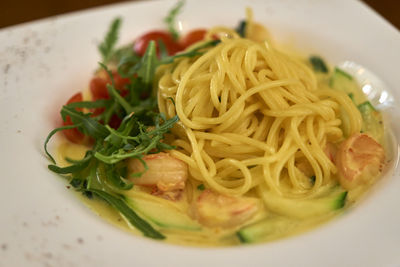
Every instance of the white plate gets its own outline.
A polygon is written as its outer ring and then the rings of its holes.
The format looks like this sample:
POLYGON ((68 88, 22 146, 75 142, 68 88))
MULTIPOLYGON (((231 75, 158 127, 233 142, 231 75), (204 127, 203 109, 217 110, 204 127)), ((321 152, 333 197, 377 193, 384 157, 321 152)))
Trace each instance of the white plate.
MULTIPOLYGON (((363 203, 340 218, 306 234, 284 240, 255 246, 215 249, 201 249, 169 245, 130 235, 101 220, 84 206, 66 187, 65 182, 46 169, 48 162, 43 153, 42 147, 45 136, 56 124, 59 108, 71 94, 86 87, 99 58, 96 46, 103 36, 112 18, 119 16, 124 18, 121 39, 121 44, 150 29, 164 27, 162 19, 175 1, 129 3, 62 16, 4 29, 0 33, 0 162, 1 166, 0 203, 0 266, 144 266, 148 265, 177 266, 379 266, 400 266, 400 176, 398 170, 384 178, 363 203)), ((203 0, 199 1, 188 1, 180 17, 184 30, 221 24, 235 27, 244 16, 244 7, 252 6, 257 20, 267 25, 276 39, 295 46, 304 52, 311 52, 322 55, 333 64, 348 60, 358 62, 380 77, 391 90, 398 103, 400 78, 398 64, 400 60, 400 36, 399 32, 360 2, 343 0, 337 1, 295 0, 275 1, 256 0, 230 1, 203 0)), ((400 113, 396 111, 392 114, 394 118, 400 118, 400 113)))

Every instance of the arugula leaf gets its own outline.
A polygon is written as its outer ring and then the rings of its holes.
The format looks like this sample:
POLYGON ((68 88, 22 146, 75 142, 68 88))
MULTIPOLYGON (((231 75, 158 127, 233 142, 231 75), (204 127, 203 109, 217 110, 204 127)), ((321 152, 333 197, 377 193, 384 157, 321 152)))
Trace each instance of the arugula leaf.
POLYGON ((138 56, 137 56, 132 48, 132 44, 130 43, 126 45, 119 48, 115 49, 110 57, 109 62, 114 62, 118 64, 118 63, 122 58, 131 57, 136 57, 139 61, 140 57, 138 56))
POLYGON ((86 108, 88 109, 106 107, 110 102, 110 100, 102 99, 98 99, 100 100, 92 101, 87 101, 75 102, 65 105, 69 108, 74 108, 72 109, 79 108, 86 108))
POLYGON ((110 121, 113 114, 115 114, 118 108, 118 103, 112 100, 112 104, 98 117, 102 117, 104 121, 104 124, 108 124, 110 121))
POLYGON ((160 55, 160 58, 164 58, 168 56, 168 51, 163 41, 160 39, 161 40, 157 40, 157 46, 155 47, 158 47, 160 55))
POLYGON ((106 35, 104 40, 98 47, 99 50, 101 54, 103 61, 103 63, 107 64, 109 60, 113 54, 114 51, 113 51, 118 39, 118 34, 121 23, 121 18, 117 18, 112 21, 112 22, 106 35))
POLYGON ((87 189, 91 192, 108 203, 121 213, 121 215, 125 217, 129 223, 143 233, 145 236, 156 239, 165 239, 165 236, 155 229, 147 222, 137 215, 135 211, 132 210, 124 200, 119 197, 114 196, 105 192, 101 190, 93 189, 87 189))
MULTIPOLYGON (((145 131, 144 127, 140 127, 140 133, 136 137, 128 136, 130 135, 123 136, 120 132, 118 137, 124 140, 125 143, 129 143, 129 139, 133 141, 131 149, 127 150, 120 148, 107 151, 96 151, 94 156, 99 160, 105 163, 110 164, 114 164, 122 160, 133 157, 140 157, 148 153, 153 149, 157 149, 159 151, 167 147, 160 142, 163 138, 163 135, 172 128, 174 124, 178 121, 178 117, 176 116, 168 120, 166 120, 161 114, 154 119, 155 129, 151 131, 145 131), (164 123, 160 124, 160 119, 163 119, 164 123)), ((111 132, 112 135, 116 133, 111 132)))
POLYGON ((88 134, 90 136, 96 139, 102 139, 106 137, 109 133, 106 127, 98 122, 92 118, 91 118, 89 114, 85 114, 67 106, 63 106, 61 111, 61 115, 65 121, 66 116, 70 116, 72 121, 75 125, 80 125, 79 129, 80 128, 82 128, 84 132, 88 134))
POLYGON ((116 102, 122 107, 123 107, 126 113, 129 114, 132 112, 133 112, 133 107, 119 94, 115 88, 114 84, 112 85, 107 84, 107 88, 109 93, 116 102))
POLYGON ((159 64, 156 51, 156 46, 155 41, 150 41, 147 47, 146 51, 141 60, 135 67, 137 75, 139 76, 146 85, 150 85, 153 79, 155 72, 155 71, 159 64))
POLYGON ((80 171, 84 169, 88 166, 89 162, 85 162, 81 164, 77 164, 62 168, 55 165, 48 165, 48 168, 52 171, 59 174, 65 174, 74 173, 80 171))
POLYGON ((239 24, 236 29, 235 29, 238 34, 242 37, 245 37, 245 33, 247 24, 245 20, 243 20, 239 22, 239 24))
POLYGON ((319 72, 326 73, 328 72, 328 68, 322 58, 321 58, 317 56, 311 56, 309 59, 309 60, 311 63, 314 70, 314 71, 319 72))
POLYGON ((160 64, 168 64, 172 63, 175 59, 183 57, 189 57, 189 58, 197 56, 204 54, 204 52, 200 50, 202 50, 206 48, 215 46, 221 42, 220 40, 212 40, 204 43, 197 47, 196 47, 189 51, 177 54, 176 55, 163 58, 160 60, 160 64))
MULTIPOLYGON (((126 114, 135 113, 140 113, 147 109, 148 110, 155 107, 153 100, 148 99, 144 101, 140 102, 135 101, 137 105, 134 107, 129 104, 125 99, 125 98, 120 95, 115 88, 114 80, 112 77, 111 71, 104 64, 100 63, 101 67, 107 72, 111 79, 112 85, 107 84, 107 88, 109 91, 109 93, 118 104, 124 108, 126 114)), ((151 62, 147 62, 150 61, 145 59, 144 58, 142 67, 146 69, 145 75, 148 75, 145 77, 142 77, 144 81, 150 85, 151 80, 152 81, 157 63, 153 61, 154 57, 151 62), (148 76, 152 77, 146 77, 148 76)), ((147 55, 147 49, 146 53, 143 58, 147 55)))
POLYGON ((80 171, 84 169, 89 165, 90 161, 93 157, 93 153, 90 151, 88 151, 85 155, 85 156, 82 160, 74 161, 74 162, 71 166, 65 167, 62 168, 55 165, 48 165, 48 168, 52 171, 58 174, 64 174, 75 173, 80 171))
POLYGON ((131 189, 133 187, 133 183, 131 183, 121 177, 117 171, 116 166, 114 165, 107 165, 103 163, 99 163, 96 170, 96 176, 101 180, 105 182, 106 182, 107 186, 111 187, 112 191, 127 190, 131 189))
POLYGON ((136 70, 134 66, 140 62, 141 58, 135 55, 128 55, 121 57, 118 64, 117 70, 120 75, 125 78, 129 78, 133 76, 135 74, 136 70))
POLYGON ((126 139, 129 138, 136 138, 132 136, 128 136, 131 134, 136 122, 137 122, 137 117, 133 116, 133 112, 123 119, 120 126, 119 126, 118 130, 116 130, 112 128, 108 125, 106 125, 106 128, 110 131, 110 135, 104 140, 114 147, 119 148, 123 145, 126 144, 126 139))
POLYGON ((56 163, 54 159, 50 153, 48 151, 47 146, 52 136, 58 132, 64 130, 70 129, 77 128, 81 126, 81 124, 76 124, 78 125, 70 125, 59 127, 55 129, 54 129, 50 132, 46 138, 45 142, 44 143, 44 150, 46 154, 49 158, 52 161, 50 162, 56 163))
MULTIPOLYGON (((143 106, 146 106, 145 109, 151 109, 149 108, 155 104, 155 100, 145 100, 148 101, 146 105, 142 104, 138 97, 144 93, 148 96, 152 94, 151 86, 157 67, 163 64, 170 64, 176 59, 182 57, 195 57, 204 53, 202 50, 209 47, 216 46, 221 40, 213 40, 204 43, 201 45, 189 51, 172 56, 167 56, 166 52, 160 54, 160 60, 157 56, 156 45, 155 41, 150 41, 145 53, 139 61, 136 56, 130 56, 122 58, 121 59, 118 65, 118 71, 122 77, 127 77, 131 78, 130 91, 130 103, 135 105, 131 111, 136 113, 143 110, 143 106), (132 78, 136 74, 137 78, 132 78)), ((159 41, 159 46, 162 52, 163 43, 159 41)), ((124 108, 126 109, 126 104, 124 108)))
POLYGON ((169 31, 174 39, 175 40, 177 40, 179 38, 179 34, 175 27, 175 21, 176 17, 180 12, 182 8, 185 3, 185 1, 181 0, 170 10, 167 16, 164 20, 164 21, 167 25, 169 31))
POLYGON ((72 178, 69 183, 71 183, 69 184, 75 188, 80 188, 82 184, 83 180, 78 178, 72 178))

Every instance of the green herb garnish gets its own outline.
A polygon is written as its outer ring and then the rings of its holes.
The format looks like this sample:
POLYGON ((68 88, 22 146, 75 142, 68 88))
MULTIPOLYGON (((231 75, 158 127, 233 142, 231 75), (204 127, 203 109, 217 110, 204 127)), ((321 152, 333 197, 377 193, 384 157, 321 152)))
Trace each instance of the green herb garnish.
POLYGON ((112 22, 103 42, 98 46, 98 48, 102 57, 103 63, 107 64, 112 55, 114 51, 114 48, 118 40, 118 34, 121 23, 121 19, 117 18, 112 21, 112 22))
POLYGON ((328 73, 328 68, 325 63, 323 59, 321 57, 315 56, 311 56, 309 59, 309 60, 313 67, 314 71, 318 72, 327 73, 328 73))
POLYGON ((201 191, 205 190, 205 185, 203 184, 201 184, 197 186, 197 189, 201 191))
POLYGON ((179 38, 179 34, 175 27, 175 21, 177 16, 180 12, 182 8, 185 3, 183 0, 181 0, 170 10, 167 16, 164 20, 164 21, 167 25, 169 31, 174 39, 175 40, 177 40, 179 38))
MULTIPOLYGON (((161 53, 157 55, 155 42, 151 40, 142 58, 133 52, 131 45, 115 50, 121 19, 114 19, 104 40, 98 47, 104 61, 99 65, 109 77, 110 82, 107 87, 109 99, 101 99, 94 101, 84 101, 71 103, 63 106, 60 113, 63 120, 72 122, 72 125, 62 126, 51 131, 45 141, 44 150, 52 163, 47 167, 52 171, 63 176, 68 179, 71 186, 89 198, 99 198, 105 201, 114 208, 126 219, 128 223, 140 230, 144 235, 152 238, 161 239, 165 237, 139 216, 124 198, 124 191, 129 190, 134 186, 130 178, 140 177, 143 173, 127 173, 127 165, 125 160, 134 158, 141 161, 146 172, 148 168, 142 157, 148 154, 158 153, 162 151, 173 149, 173 146, 163 143, 164 136, 175 124, 179 120, 177 116, 167 119, 165 115, 160 113, 157 108, 156 96, 152 86, 157 66, 173 63, 175 59, 182 57, 193 57, 201 55, 209 48, 218 44, 218 40, 209 41, 189 51, 177 54, 173 56, 168 56, 162 42, 158 43, 161 53), (87 152, 84 158, 79 160, 66 159, 70 165, 66 167, 58 166, 47 148, 49 142, 53 135, 60 131, 74 129, 79 129, 93 145, 87 152), (130 80, 124 86, 124 95, 114 79, 115 71, 122 77, 130 80), (120 119, 119 126, 110 127, 113 118, 120 119), (117 70, 111 71, 109 67, 117 65, 117 70), (82 112, 83 108, 91 111, 87 113, 82 112)), ((174 18, 182 6, 183 0, 170 13, 167 23, 173 24, 174 18)), ((199 190, 203 190, 200 185, 199 190)))
POLYGON ((107 202, 117 210, 118 210, 123 217, 125 217, 128 222, 133 226, 140 230, 146 236, 155 239, 165 239, 165 236, 153 228, 150 224, 145 221, 134 212, 123 199, 124 198, 114 196, 103 191, 95 189, 91 189, 90 192, 107 202))
POLYGON ((247 24, 245 20, 243 20, 239 22, 239 24, 235 30, 236 30, 236 31, 241 37, 245 37, 246 26, 247 24))

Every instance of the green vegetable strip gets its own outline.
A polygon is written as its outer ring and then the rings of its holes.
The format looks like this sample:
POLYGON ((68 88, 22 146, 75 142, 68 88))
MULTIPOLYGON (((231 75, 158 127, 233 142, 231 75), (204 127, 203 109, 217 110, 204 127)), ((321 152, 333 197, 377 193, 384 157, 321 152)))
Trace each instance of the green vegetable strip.
POLYGON ((90 192, 104 200, 112 206, 122 214, 128 221, 131 225, 141 231, 145 236, 156 239, 165 239, 165 236, 155 229, 148 223, 136 214, 123 200, 105 192, 100 190, 94 189, 89 189, 90 192))
POLYGON ((348 193, 346 190, 345 192, 341 193, 340 197, 336 203, 335 202, 334 208, 336 209, 340 209, 344 207, 345 206, 348 193))
POLYGON ((341 69, 337 67, 335 68, 335 72, 336 72, 342 75, 350 80, 353 80, 353 77, 348 73, 341 69))
POLYGON ((366 101, 364 102, 357 106, 357 107, 360 111, 362 113, 366 113, 372 111, 376 111, 376 110, 372 104, 368 101, 366 101))

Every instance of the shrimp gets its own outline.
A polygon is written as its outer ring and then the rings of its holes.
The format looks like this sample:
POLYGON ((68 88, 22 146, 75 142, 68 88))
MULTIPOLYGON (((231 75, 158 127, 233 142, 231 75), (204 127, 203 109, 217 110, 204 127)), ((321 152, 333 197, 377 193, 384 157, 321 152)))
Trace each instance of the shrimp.
POLYGON ((269 33, 265 27, 260 24, 253 22, 251 25, 250 29, 246 32, 247 36, 246 37, 254 41, 259 42, 263 42, 268 41, 266 42, 271 43, 271 37, 269 33))
POLYGON ((260 207, 259 199, 248 197, 234 197, 222 195, 207 189, 202 193, 194 203, 193 209, 194 217, 202 224, 209 227, 232 227, 240 225, 248 220, 256 214, 260 207))
POLYGON ((129 178, 135 185, 151 186, 155 186, 157 190, 162 192, 162 193, 180 190, 184 189, 188 174, 188 169, 187 164, 167 153, 161 152, 160 153, 147 155, 141 159, 146 163, 148 170, 146 171, 141 161, 137 159, 128 159, 127 165, 129 174, 144 172, 140 177, 133 177, 129 178))
POLYGON ((339 183, 346 189, 352 189, 361 184, 367 184, 372 181, 374 177, 377 177, 382 170, 385 158, 385 153, 383 147, 369 135, 357 133, 351 136, 340 145, 338 149, 335 161, 337 165, 339 173, 339 183))

